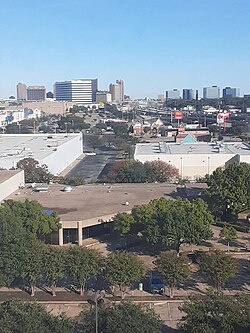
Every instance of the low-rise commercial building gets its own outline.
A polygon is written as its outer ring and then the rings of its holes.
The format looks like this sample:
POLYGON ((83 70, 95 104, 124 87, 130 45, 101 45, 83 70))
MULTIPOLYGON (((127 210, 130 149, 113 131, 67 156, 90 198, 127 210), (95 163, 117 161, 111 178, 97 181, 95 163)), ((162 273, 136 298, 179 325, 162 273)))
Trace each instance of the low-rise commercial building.
POLYGON ((15 168, 19 160, 30 157, 38 161, 40 165, 45 164, 51 173, 56 175, 62 172, 66 168, 70 166, 83 152, 83 144, 81 132, 76 134, 55 134, 51 135, 43 134, 20 134, 16 135, 12 134, 5 134, 0 136, 0 168, 7 169, 15 168))
POLYGON ((135 159, 142 162, 160 160, 168 163, 176 167, 179 171, 182 178, 187 179, 194 180, 198 178, 203 177, 207 174, 211 174, 216 168, 224 166, 230 163, 235 163, 243 162, 250 163, 250 146, 242 143, 208 143, 204 142, 190 143, 173 143, 159 142, 157 143, 153 143, 137 144, 135 151, 135 159))

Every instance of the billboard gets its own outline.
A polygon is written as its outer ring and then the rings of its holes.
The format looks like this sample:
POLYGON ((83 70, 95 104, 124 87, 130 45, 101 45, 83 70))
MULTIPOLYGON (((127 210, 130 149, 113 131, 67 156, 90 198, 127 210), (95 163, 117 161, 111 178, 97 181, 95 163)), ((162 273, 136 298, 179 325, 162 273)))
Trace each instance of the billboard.
POLYGON ((181 111, 175 111, 174 114, 174 119, 180 120, 184 117, 183 116, 181 111))
POLYGON ((217 116, 217 124, 220 125, 225 123, 226 121, 226 119, 228 119, 230 114, 229 112, 225 112, 223 113, 219 113, 217 116))

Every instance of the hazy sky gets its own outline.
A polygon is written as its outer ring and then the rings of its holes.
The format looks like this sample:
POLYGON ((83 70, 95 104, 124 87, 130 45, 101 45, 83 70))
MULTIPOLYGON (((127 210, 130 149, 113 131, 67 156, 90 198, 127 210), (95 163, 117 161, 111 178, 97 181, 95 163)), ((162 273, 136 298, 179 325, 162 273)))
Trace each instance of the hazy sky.
POLYGON ((38 0, 1 0, 0 39, 0 98, 5 98, 12 94, 16 96, 16 84, 20 81, 30 85, 45 85, 49 91, 55 81, 82 78, 99 78, 99 89, 107 89, 109 83, 121 78, 125 80, 125 92, 133 97, 155 97, 171 88, 193 88, 201 90, 202 87, 212 85, 240 87, 242 93, 250 93, 250 0, 38 0))

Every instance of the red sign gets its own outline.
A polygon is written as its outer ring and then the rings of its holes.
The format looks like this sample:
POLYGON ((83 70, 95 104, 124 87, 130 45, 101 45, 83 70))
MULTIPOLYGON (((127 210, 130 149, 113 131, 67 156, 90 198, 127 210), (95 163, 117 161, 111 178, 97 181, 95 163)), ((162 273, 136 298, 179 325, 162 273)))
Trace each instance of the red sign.
POLYGON ((183 117, 182 112, 180 111, 175 111, 174 114, 174 118, 177 119, 181 120, 183 117))

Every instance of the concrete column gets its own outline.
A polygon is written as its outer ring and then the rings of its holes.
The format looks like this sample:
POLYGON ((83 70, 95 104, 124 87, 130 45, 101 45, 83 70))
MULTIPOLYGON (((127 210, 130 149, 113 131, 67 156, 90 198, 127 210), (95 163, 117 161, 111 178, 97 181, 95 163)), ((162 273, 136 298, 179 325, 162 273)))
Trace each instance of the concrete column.
POLYGON ((81 246, 82 246, 82 238, 83 234, 82 229, 82 221, 77 221, 78 233, 78 245, 81 246))
POLYGON ((63 244, 63 231, 62 222, 59 222, 59 231, 58 229, 59 235, 59 245, 62 246, 63 244))

